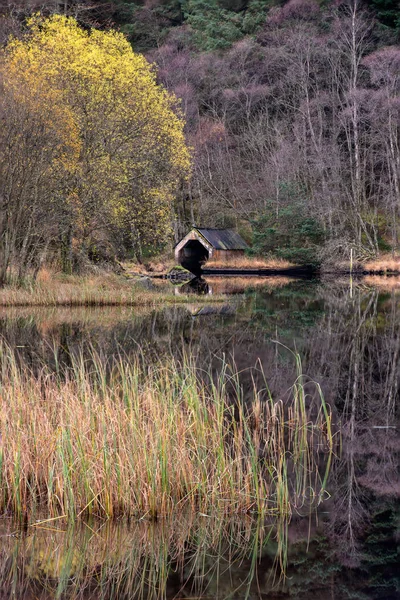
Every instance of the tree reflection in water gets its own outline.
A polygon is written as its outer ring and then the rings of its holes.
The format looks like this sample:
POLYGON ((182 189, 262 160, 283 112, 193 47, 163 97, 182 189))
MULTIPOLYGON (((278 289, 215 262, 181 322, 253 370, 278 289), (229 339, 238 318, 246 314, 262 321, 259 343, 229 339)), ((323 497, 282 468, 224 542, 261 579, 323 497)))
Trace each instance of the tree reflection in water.
POLYGON ((18 597, 55 597, 57 588, 62 595, 62 576, 70 595, 72 583, 85 582, 79 589, 80 598, 138 597, 143 591, 147 597, 168 596, 244 597, 268 594, 268 598, 396 598, 399 590, 396 532, 399 526, 398 431, 399 420, 400 346, 400 296, 398 290, 380 290, 362 283, 354 285, 313 282, 290 282, 280 287, 251 285, 229 301, 230 312, 196 314, 195 297, 190 307, 178 306, 143 312, 127 309, 29 311, 19 310, 0 314, 0 333, 12 347, 18 347, 20 360, 36 369, 45 361, 56 369, 69 364, 70 357, 82 344, 96 348, 109 360, 122 348, 127 359, 140 351, 145 361, 157 361, 168 353, 180 358, 185 352, 197 357, 198 366, 218 370, 222 355, 234 358, 244 390, 261 383, 261 365, 273 397, 284 397, 296 368, 289 347, 302 355, 303 371, 320 384, 342 436, 342 450, 333 462, 328 485, 330 499, 322 505, 323 514, 316 516, 293 515, 285 536, 270 524, 261 528, 247 521, 240 524, 216 523, 205 516, 195 525, 149 523, 115 529, 109 525, 67 533, 39 532, 25 539, 2 538, 1 561, 2 590, 19 589, 18 597), (57 547, 64 558, 58 558, 56 571, 47 565, 46 552, 57 547), (278 557, 287 557, 284 579, 276 569, 277 543, 281 541, 278 557), (68 557, 73 566, 74 574, 65 565, 68 557), (158 535, 168 539, 161 544, 158 535))

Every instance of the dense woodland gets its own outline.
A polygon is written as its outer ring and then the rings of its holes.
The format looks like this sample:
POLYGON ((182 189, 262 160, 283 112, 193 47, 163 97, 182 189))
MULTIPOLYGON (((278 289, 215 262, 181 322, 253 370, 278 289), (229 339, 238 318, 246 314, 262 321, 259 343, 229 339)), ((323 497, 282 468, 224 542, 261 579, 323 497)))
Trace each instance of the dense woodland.
MULTIPOLYGON (((6 49, 10 34, 23 41, 28 16, 38 11, 47 16, 56 13, 73 16, 86 31, 117 29, 125 33, 135 52, 142 52, 156 67, 158 81, 179 99, 180 107, 171 99, 171 107, 185 116, 185 136, 193 160, 190 177, 182 169, 169 192, 172 208, 162 223, 163 236, 145 218, 140 227, 119 227, 104 217, 108 210, 107 186, 99 185, 96 209, 85 213, 86 229, 68 220, 64 230, 53 226, 45 251, 62 248, 67 236, 73 257, 68 264, 78 266, 77 255, 95 258, 114 255, 120 258, 161 251, 188 230, 191 224, 215 227, 235 227, 253 246, 254 253, 277 256, 302 263, 332 262, 349 257, 350 249, 359 260, 399 249, 400 219, 400 10, 397 0, 341 1, 291 0, 279 3, 269 0, 155 0, 147 2, 50 0, 3 0, 0 37, 6 49)), ((26 187, 25 199, 8 197, 4 184, 9 173, 24 164, 24 157, 14 153, 12 161, 4 159, 11 132, 1 134, 0 244, 4 246, 11 203, 23 208, 24 218, 29 220, 33 181, 26 187)), ((14 231, 14 258, 22 247, 27 254, 32 241, 14 231)), ((3 87, 2 120, 9 120, 10 105, 3 87)), ((136 195, 127 208, 134 214, 141 202, 136 195)), ((150 206, 151 214, 159 201, 156 193, 150 206)), ((35 249, 32 260, 36 265, 39 254, 35 249)))

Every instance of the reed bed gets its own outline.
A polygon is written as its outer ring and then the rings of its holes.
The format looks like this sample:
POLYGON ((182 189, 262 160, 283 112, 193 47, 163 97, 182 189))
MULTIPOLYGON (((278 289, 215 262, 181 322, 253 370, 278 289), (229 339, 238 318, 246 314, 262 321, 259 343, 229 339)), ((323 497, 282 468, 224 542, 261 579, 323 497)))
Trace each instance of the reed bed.
MULTIPOLYGON (((190 300, 189 296, 183 295, 175 296, 172 290, 163 289, 145 290, 138 284, 121 277, 123 276, 110 275, 88 277, 68 276, 70 277, 58 276, 44 281, 40 279, 34 283, 27 283, 24 287, 9 285, 0 288, 0 307, 51 307, 55 306, 74 307, 83 306, 90 307, 113 306, 152 306, 162 303, 184 303, 190 300)), ((204 298, 199 297, 199 302, 221 302, 223 298, 215 296, 204 298)))
POLYGON ((3 345, 0 349, 0 511, 8 511, 19 518, 32 519, 37 512, 45 510, 49 518, 64 516, 73 520, 82 516, 116 517, 120 515, 153 518, 168 515, 177 510, 190 510, 203 514, 220 513, 228 515, 254 512, 259 514, 288 515, 301 504, 318 501, 322 498, 333 447, 330 413, 318 386, 313 387, 314 417, 310 418, 300 365, 298 377, 286 402, 271 399, 267 389, 254 389, 251 400, 244 403, 239 374, 223 362, 218 378, 199 372, 189 358, 180 363, 170 360, 155 366, 145 366, 141 359, 129 364, 122 356, 107 366, 94 352, 88 362, 82 354, 73 360, 73 368, 52 373, 46 367, 36 376, 26 367, 20 366, 12 350, 3 345), (324 453, 322 472, 319 467, 321 447, 324 453))

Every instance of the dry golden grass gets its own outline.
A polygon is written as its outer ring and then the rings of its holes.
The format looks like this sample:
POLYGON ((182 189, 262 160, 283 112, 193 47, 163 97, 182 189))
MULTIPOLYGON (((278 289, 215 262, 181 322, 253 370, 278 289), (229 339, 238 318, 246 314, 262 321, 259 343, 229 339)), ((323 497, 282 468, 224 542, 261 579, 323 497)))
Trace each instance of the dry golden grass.
MULTIPOLYGON (((50 275, 48 271, 43 271, 40 275, 37 282, 26 284, 23 288, 11 285, 0 288, 0 306, 7 307, 28 306, 37 307, 66 306, 70 307, 85 306, 150 306, 162 303, 179 303, 186 302, 188 298, 183 295, 175 296, 172 289, 170 290, 160 283, 156 285, 154 290, 145 290, 136 282, 114 274, 104 274, 93 276, 80 277, 76 276, 63 276, 59 274, 50 275)), ((209 302, 218 302, 223 299, 215 296, 206 300, 209 302)), ((199 302, 206 301, 200 298, 199 302)))
MULTIPOLYGON (((400 256, 393 256, 388 254, 379 256, 378 258, 364 261, 358 260, 353 262, 352 269, 352 273, 359 274, 365 272, 372 274, 384 274, 388 273, 396 274, 400 274, 400 256)), ((325 273, 350 273, 350 260, 342 260, 333 263, 323 264, 321 269, 325 273)))
POLYGON ((163 254, 156 257, 144 260, 142 264, 135 261, 126 261, 122 263, 123 268, 129 273, 142 275, 153 274, 165 274, 175 265, 175 261, 170 252, 166 254, 163 254))
POLYGON ((370 272, 382 272, 386 273, 389 272, 396 273, 400 273, 400 256, 384 255, 375 260, 368 261, 363 265, 364 269, 370 272))
POLYGON ((314 449, 324 445, 332 453, 331 417, 317 385, 315 398, 319 408, 312 423, 305 407, 305 396, 300 372, 293 386, 290 399, 286 405, 267 397, 261 402, 262 390, 254 390, 252 401, 244 406, 237 375, 224 364, 218 382, 210 377, 206 386, 190 361, 146 367, 141 362, 127 363, 121 358, 107 368, 94 352, 90 361, 74 357, 71 370, 53 374, 45 368, 37 375, 19 366, 11 349, 2 345, 0 349, 0 512, 8 511, 20 517, 44 508, 50 517, 64 515, 73 520, 84 514, 111 517, 120 515, 151 516, 167 515, 179 509, 206 513, 235 514, 252 511, 264 514, 290 514, 293 506, 312 493, 317 501, 325 484, 330 458, 324 475, 318 476, 318 452, 314 449))
MULTIPOLYGON (((245 256, 226 260, 208 260, 202 268, 224 268, 247 269, 284 269, 297 266, 295 264, 285 260, 272 258, 266 259, 258 257, 249 257, 245 256)), ((176 265, 174 259, 169 254, 147 260, 142 264, 135 262, 124 262, 123 266, 127 273, 143 275, 154 274, 165 274, 176 265)))
POLYGON ((270 258, 250 257, 244 256, 224 261, 211 259, 205 264, 204 268, 226 268, 249 269, 272 269, 276 270, 281 269, 285 269, 296 266, 295 264, 282 259, 270 258))
POLYGON ((37 278, 37 282, 42 285, 47 284, 48 284, 53 280, 55 276, 55 272, 48 268, 49 267, 43 266, 39 271, 37 278))

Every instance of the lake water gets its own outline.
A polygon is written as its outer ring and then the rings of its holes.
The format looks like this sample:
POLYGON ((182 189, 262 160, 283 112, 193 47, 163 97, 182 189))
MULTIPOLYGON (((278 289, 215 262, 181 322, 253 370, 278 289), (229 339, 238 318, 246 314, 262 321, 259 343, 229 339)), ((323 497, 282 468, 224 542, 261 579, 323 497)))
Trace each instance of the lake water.
POLYGON ((287 522, 260 522, 250 514, 240 522, 221 520, 215 515, 181 515, 175 519, 152 522, 91 522, 72 528, 56 521, 22 532, 15 528, 8 515, 0 515, 0 598, 48 599, 53 598, 244 598, 341 600, 346 598, 391 600, 400 597, 400 512, 399 449, 400 317, 400 286, 392 279, 367 279, 356 281, 289 280, 284 278, 210 279, 175 289, 176 294, 192 292, 193 302, 151 309, 132 308, 72 309, 0 309, 0 336, 17 352, 20 362, 36 370, 45 363, 55 369, 68 368, 72 356, 83 348, 94 349, 109 362, 122 351, 126 361, 139 353, 147 363, 171 355, 178 359, 190 353, 201 368, 217 373, 223 356, 234 362, 240 374, 240 386, 249 391, 265 377, 274 398, 284 398, 296 378, 295 352, 301 357, 303 371, 310 379, 319 383, 333 414, 339 442, 327 484, 326 500, 317 507, 299 506, 287 522), (223 303, 198 303, 197 294, 228 293, 223 303))

